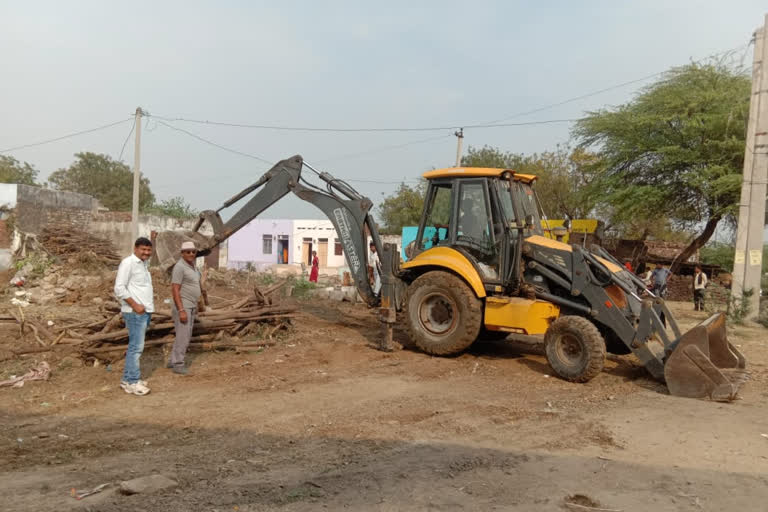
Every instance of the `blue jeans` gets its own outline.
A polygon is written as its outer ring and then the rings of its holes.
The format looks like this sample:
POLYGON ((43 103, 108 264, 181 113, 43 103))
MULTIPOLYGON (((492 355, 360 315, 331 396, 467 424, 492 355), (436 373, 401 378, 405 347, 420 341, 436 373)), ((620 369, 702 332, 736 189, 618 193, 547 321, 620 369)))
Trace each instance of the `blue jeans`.
POLYGON ((122 313, 129 332, 129 342, 126 355, 126 360, 123 374, 122 381, 132 384, 140 380, 140 365, 139 361, 144 347, 146 330, 150 322, 151 314, 146 312, 142 314, 132 313, 122 313))

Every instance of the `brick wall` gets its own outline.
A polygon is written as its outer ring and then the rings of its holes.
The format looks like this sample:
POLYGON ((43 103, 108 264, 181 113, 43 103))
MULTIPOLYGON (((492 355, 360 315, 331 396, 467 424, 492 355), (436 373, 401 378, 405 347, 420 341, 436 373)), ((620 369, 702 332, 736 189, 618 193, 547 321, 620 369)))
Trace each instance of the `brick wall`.
POLYGON ((67 224, 80 229, 87 229, 90 223, 91 217, 96 210, 98 202, 89 195, 50 190, 38 187, 23 185, 17 185, 17 195, 15 209, 16 226, 21 232, 39 234, 46 225, 53 224, 67 224))

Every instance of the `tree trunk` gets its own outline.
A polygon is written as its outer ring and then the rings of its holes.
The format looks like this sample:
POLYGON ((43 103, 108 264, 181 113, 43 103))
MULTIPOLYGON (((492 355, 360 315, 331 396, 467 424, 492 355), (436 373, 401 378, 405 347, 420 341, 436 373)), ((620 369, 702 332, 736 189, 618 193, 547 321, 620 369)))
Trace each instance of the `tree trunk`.
POLYGON ((670 269, 673 274, 677 274, 681 265, 689 259, 695 252, 706 244, 714 233, 715 229, 721 218, 721 216, 717 215, 716 216, 710 217, 700 235, 693 239, 689 245, 679 254, 675 258, 671 265, 670 269))

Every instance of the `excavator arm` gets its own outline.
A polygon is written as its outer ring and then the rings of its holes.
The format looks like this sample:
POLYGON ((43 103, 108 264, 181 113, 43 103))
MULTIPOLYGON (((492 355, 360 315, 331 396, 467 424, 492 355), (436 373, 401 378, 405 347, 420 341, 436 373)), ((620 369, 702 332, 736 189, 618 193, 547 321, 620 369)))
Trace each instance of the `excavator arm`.
MULTIPOLYGON (((168 231, 159 233, 155 243, 156 263, 168 270, 178 258, 179 247, 183 241, 193 240, 198 248, 198 256, 204 256, 290 192, 321 210, 333 224, 339 236, 347 264, 360 295, 372 307, 380 304, 380 296, 374 292, 368 277, 367 238, 370 236, 383 262, 392 260, 392 246, 383 247, 373 218, 370 213, 372 202, 346 183, 324 172, 318 172, 297 155, 277 163, 254 183, 228 200, 218 210, 208 210, 201 213, 192 231, 168 231), (305 167, 316 173, 325 184, 325 189, 314 185, 301 178, 305 167), (250 199, 226 222, 222 221, 221 212, 251 195, 250 199), (208 237, 199 231, 206 222, 214 233, 208 237)), ((385 295, 393 286, 383 286, 385 295)), ((381 279, 389 285, 389 275, 381 279)))

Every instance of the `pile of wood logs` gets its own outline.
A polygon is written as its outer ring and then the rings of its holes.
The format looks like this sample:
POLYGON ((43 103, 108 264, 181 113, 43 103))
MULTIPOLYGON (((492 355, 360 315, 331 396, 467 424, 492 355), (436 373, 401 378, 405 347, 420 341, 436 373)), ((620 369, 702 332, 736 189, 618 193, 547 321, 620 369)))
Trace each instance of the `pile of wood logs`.
POLYGON ((100 263, 110 266, 117 266, 120 262, 121 258, 115 250, 114 244, 109 240, 75 228, 69 225, 55 225, 47 225, 42 231, 38 239, 47 252, 54 256, 63 257, 86 253, 93 259, 97 259, 100 263))
MULTIPOLYGON (((283 281, 263 290, 255 287, 252 295, 242 298, 220 301, 196 315, 191 346, 207 349, 231 349, 260 347, 273 344, 273 337, 282 329, 287 329, 297 315, 296 307, 273 303, 272 295, 284 285, 283 281)), ((17 355, 49 351, 66 346, 87 359, 113 359, 122 355, 128 345, 128 332, 124 325, 119 306, 116 302, 104 306, 102 313, 86 321, 64 325, 48 326, 24 317, 22 310, 11 313, 11 317, 18 322, 22 336, 30 332, 39 346, 11 351, 17 355)), ((146 335, 145 347, 168 344, 172 344, 174 339, 174 325, 170 310, 158 309, 152 315, 152 320, 146 335)))

